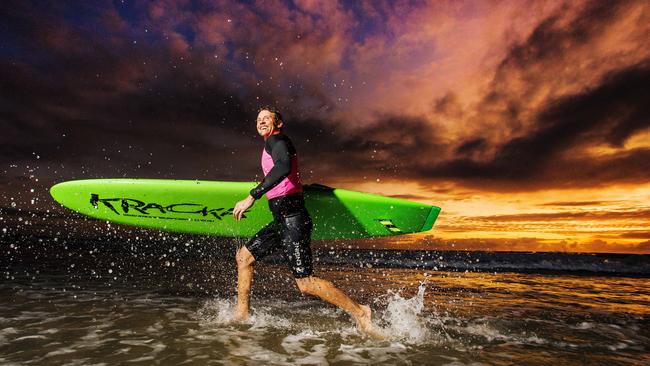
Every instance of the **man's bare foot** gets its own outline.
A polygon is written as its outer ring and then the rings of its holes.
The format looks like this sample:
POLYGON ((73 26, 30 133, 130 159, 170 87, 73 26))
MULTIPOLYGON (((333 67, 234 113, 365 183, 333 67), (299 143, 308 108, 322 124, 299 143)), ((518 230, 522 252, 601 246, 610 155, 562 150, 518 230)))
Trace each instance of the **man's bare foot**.
POLYGON ((230 320, 233 323, 241 323, 246 322, 249 318, 249 313, 247 312, 236 310, 230 320))
POLYGON ((357 327, 361 333, 374 339, 379 340, 384 340, 388 337, 384 334, 373 326, 371 319, 372 312, 369 306, 365 305, 359 305, 362 311, 361 315, 355 318, 356 324, 357 322, 357 327))

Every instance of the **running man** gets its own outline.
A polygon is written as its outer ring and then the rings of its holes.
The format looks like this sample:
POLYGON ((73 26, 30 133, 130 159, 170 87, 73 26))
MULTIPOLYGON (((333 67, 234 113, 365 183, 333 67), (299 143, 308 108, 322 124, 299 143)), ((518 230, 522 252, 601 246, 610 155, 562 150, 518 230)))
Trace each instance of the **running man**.
POLYGON ((283 119, 278 110, 267 107, 260 109, 257 118, 257 131, 265 140, 261 161, 264 179, 257 187, 251 190, 249 196, 235 205, 233 213, 236 220, 240 220, 244 212, 254 204, 255 200, 266 194, 274 220, 263 228, 237 251, 236 258, 238 273, 238 288, 237 307, 232 320, 241 322, 248 319, 250 294, 253 276, 252 263, 278 249, 282 250, 283 257, 288 263, 301 293, 316 296, 344 310, 353 317, 360 332, 379 339, 382 335, 373 329, 371 321, 371 310, 368 306, 358 304, 329 281, 313 276, 312 265, 311 241, 312 221, 305 207, 301 183, 299 178, 297 153, 290 139, 282 133, 283 119))

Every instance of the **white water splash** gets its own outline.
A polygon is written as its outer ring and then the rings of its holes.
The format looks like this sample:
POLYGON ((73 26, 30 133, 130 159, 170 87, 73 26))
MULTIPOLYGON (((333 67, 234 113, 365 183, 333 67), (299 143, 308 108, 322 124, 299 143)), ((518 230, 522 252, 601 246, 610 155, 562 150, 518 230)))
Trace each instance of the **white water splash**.
POLYGON ((205 302, 202 308, 197 311, 198 319, 202 325, 220 325, 232 323, 232 317, 234 310, 234 304, 227 299, 212 299, 205 302))
MULTIPOLYGON (((233 316, 235 309, 235 303, 228 299, 213 299, 205 302, 202 308, 198 310, 197 314, 201 324, 205 326, 216 325, 234 325, 233 316)), ((251 316, 241 324, 251 325, 250 330, 263 329, 270 327, 287 329, 291 327, 291 321, 285 317, 274 313, 282 313, 263 306, 260 306, 251 308, 251 316)))
MULTIPOLYGON (((431 337, 429 326, 433 321, 423 314, 425 307, 424 303, 425 283, 421 283, 416 295, 410 298, 405 298, 399 293, 390 292, 385 296, 385 309, 376 311, 375 326, 388 336, 390 341, 395 341, 413 344, 421 344, 431 337)), ((280 301, 273 304, 259 305, 251 309, 251 316, 244 324, 249 325, 251 331, 273 328, 289 330, 296 328, 304 329, 314 327, 306 319, 313 319, 313 314, 299 312, 289 304, 280 301), (294 324, 297 320, 301 324, 294 324), (286 313, 290 310, 290 314, 286 313)), ((205 302, 203 306, 197 313, 200 323, 205 326, 228 326, 233 325, 232 321, 235 305, 230 299, 213 299, 205 302)), ((334 332, 344 337, 357 337, 358 333, 354 326, 341 328, 342 323, 334 322, 334 329, 326 326, 326 332, 334 332)), ((326 315, 322 312, 318 315, 322 317, 326 315)), ((336 314, 326 314, 332 317, 336 314)))
POLYGON ((424 303, 425 283, 421 283, 418 289, 418 293, 413 298, 404 298, 398 293, 393 293, 386 308, 383 312, 381 319, 385 325, 381 330, 392 339, 404 340, 410 343, 422 343, 428 336, 427 321, 421 317, 424 307, 424 303))

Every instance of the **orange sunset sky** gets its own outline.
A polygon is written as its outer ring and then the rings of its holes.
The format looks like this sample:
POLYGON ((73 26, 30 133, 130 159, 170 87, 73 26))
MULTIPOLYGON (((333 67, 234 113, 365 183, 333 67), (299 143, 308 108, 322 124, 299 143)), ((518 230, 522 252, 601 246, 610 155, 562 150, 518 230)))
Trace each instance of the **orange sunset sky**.
MULTIPOLYGON (((4 24, 0 30, 0 99, 3 111, 0 115, 0 206, 7 207, 16 196, 28 203, 32 188, 38 194, 54 183, 69 179, 111 177, 136 177, 246 181, 260 179, 259 159, 260 139, 255 135, 254 118, 258 106, 271 103, 284 111, 287 132, 299 150, 303 181, 410 199, 442 207, 442 212, 432 232, 376 241, 387 247, 476 250, 558 251, 650 253, 650 3, 646 1, 219 1, 83 2, 74 5, 57 2, 3 2, 0 8, 4 24)), ((43 194, 29 210, 44 210, 54 206, 43 194)))

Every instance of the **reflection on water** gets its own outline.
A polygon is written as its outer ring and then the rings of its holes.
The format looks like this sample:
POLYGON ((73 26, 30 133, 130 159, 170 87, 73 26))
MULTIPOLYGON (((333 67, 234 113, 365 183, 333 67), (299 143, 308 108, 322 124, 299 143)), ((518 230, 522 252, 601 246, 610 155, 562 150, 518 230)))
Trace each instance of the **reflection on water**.
POLYGON ((262 263, 257 266, 252 303, 253 316, 247 324, 230 324, 229 318, 234 302, 234 267, 229 261, 176 262, 183 270, 152 274, 139 264, 129 274, 102 268, 102 275, 93 274, 86 268, 71 272, 69 267, 40 269, 8 266, 0 290, 0 364, 108 364, 122 363, 195 364, 438 364, 442 365, 493 364, 575 365, 586 364, 638 365, 650 363, 650 282, 646 278, 505 273, 466 273, 401 269, 316 266, 320 275, 333 281, 354 297, 373 306, 376 323, 391 336, 387 341, 372 341, 359 336, 350 318, 342 311, 311 298, 300 296, 283 265, 262 263))

